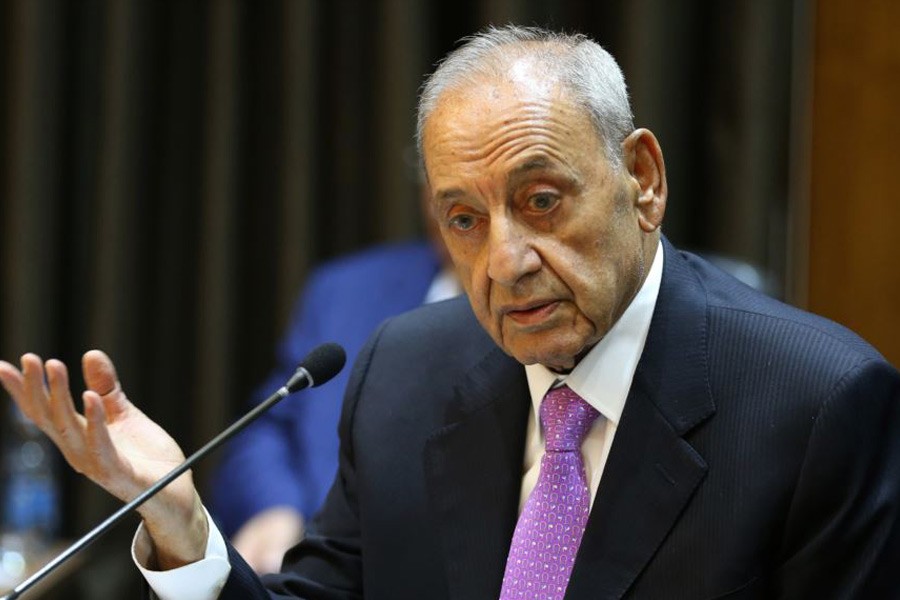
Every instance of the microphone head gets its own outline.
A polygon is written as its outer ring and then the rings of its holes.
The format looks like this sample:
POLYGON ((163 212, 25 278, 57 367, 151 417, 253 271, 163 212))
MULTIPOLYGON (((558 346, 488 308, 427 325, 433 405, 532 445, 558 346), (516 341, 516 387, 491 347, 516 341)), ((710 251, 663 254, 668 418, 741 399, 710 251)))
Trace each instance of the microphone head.
POLYGON ((316 387, 332 379, 344 367, 346 360, 346 354, 343 348, 337 343, 330 342, 322 344, 313 349, 301 362, 298 368, 304 368, 308 373, 312 382, 312 387, 316 387))

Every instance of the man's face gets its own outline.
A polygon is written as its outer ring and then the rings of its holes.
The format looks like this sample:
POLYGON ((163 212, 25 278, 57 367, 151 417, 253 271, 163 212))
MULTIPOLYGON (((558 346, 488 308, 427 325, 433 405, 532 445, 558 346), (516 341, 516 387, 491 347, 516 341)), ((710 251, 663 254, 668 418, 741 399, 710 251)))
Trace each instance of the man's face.
POLYGON ((559 370, 571 369, 580 357, 604 336, 626 308, 642 282, 652 254, 648 232, 657 229, 641 219, 641 185, 628 168, 614 169, 605 158, 603 146, 586 110, 570 102, 559 85, 545 84, 526 67, 508 81, 485 80, 477 85, 445 92, 425 124, 423 146, 435 217, 477 318, 497 344, 523 364, 540 363, 559 370))

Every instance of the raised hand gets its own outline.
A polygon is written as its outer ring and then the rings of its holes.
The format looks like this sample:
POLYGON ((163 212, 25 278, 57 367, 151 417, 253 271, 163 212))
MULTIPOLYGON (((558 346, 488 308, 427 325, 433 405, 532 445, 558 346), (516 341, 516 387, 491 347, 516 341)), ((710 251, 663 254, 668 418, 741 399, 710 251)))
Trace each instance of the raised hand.
MULTIPOLYGON (((45 363, 35 354, 25 354, 21 360, 21 369, 0 360, 0 381, 24 414, 52 439, 72 467, 123 501, 129 501, 182 462, 185 457, 177 444, 168 434, 128 400, 117 377, 113 363, 103 352, 92 350, 83 356, 84 379, 88 389, 83 394, 84 416, 76 411, 71 394, 67 368, 61 361, 51 359, 45 363)), ((138 509, 155 544, 158 568, 170 568, 198 560, 203 556, 208 533, 206 519, 190 474, 186 473, 138 509)))

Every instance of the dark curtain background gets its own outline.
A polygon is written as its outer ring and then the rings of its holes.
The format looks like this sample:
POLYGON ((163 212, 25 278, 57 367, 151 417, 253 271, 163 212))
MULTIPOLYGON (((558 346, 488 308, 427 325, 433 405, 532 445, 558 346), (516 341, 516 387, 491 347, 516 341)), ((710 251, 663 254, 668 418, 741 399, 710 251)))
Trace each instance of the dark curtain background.
MULTIPOLYGON (((662 0, 457 0, 453 2, 236 0, 4 0, 0 12, 0 356, 13 360, 26 350, 63 359, 76 370, 82 352, 100 346, 114 357, 131 398, 192 452, 239 413, 249 391, 271 365, 273 347, 307 271, 318 261, 374 243, 418 234, 413 141, 415 95, 425 72, 462 37, 489 23, 538 24, 588 33, 618 56, 631 86, 637 123, 656 131, 665 152, 671 191, 665 230, 674 241, 687 247, 732 256, 764 268, 783 284, 792 38, 795 2, 756 0, 715 3, 662 0)), ((127 549, 131 528, 127 524, 94 550, 64 597, 136 598, 127 549)), ((66 475, 65 535, 78 536, 117 506, 109 497, 71 475, 66 475)), ((201 486, 207 478, 209 463, 197 469, 201 486)))

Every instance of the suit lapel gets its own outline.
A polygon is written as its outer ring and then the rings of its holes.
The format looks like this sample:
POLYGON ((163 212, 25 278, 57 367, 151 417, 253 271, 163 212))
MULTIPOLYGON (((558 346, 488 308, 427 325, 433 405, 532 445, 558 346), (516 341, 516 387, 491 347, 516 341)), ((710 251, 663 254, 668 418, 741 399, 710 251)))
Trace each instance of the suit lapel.
POLYGON ((493 349, 457 387, 455 402, 448 407, 444 425, 429 438, 425 450, 425 476, 431 509, 446 559, 446 571, 450 598, 462 599, 498 597, 508 550, 517 517, 526 425, 530 401, 523 367, 497 349, 493 349))
POLYGON ((647 565, 679 517, 706 473, 706 463, 681 436, 714 413, 715 409, 708 387, 706 345, 706 303, 705 292, 682 256, 664 239, 665 263, 662 284, 647 339, 601 481, 567 591, 567 598, 621 599, 647 565))

